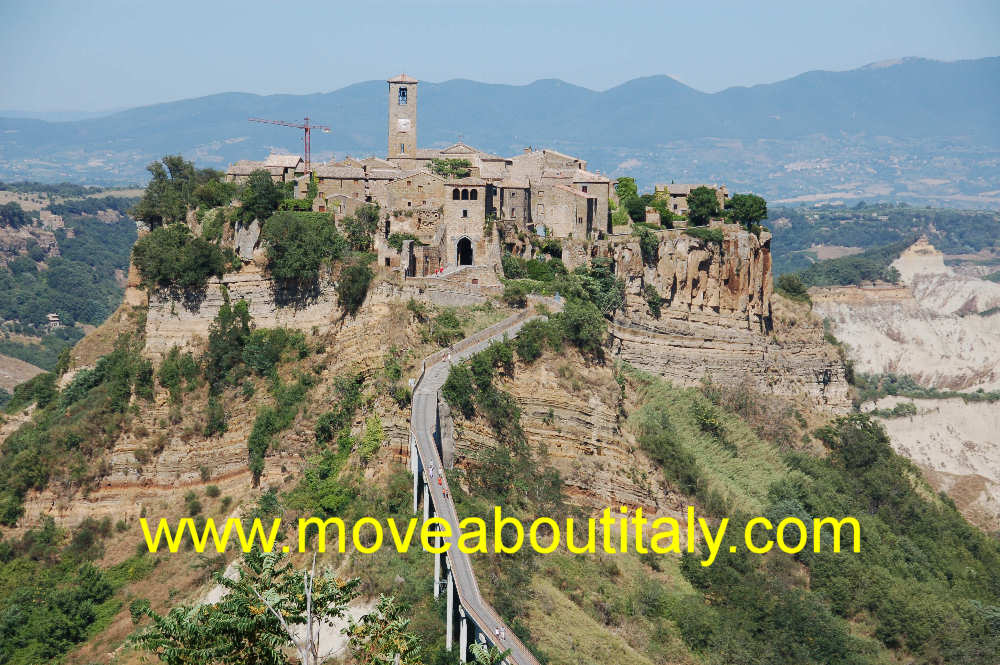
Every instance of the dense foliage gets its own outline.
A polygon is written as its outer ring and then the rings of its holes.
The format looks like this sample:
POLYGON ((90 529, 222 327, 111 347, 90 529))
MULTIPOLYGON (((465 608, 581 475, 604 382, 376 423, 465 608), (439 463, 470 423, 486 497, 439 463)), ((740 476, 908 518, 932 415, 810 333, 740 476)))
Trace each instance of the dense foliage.
POLYGON ((711 219, 718 217, 721 213, 717 196, 715 190, 705 186, 701 186, 691 190, 687 197, 688 213, 688 217, 690 225, 695 226, 706 226, 711 219))
POLYGON ((346 217, 340 221, 340 227, 346 236, 351 249, 357 252, 370 252, 373 247, 374 234, 377 229, 380 216, 379 206, 375 204, 366 204, 359 207, 353 215, 346 217))
POLYGON ((261 169, 252 172, 239 194, 241 204, 238 215, 241 222, 248 225, 255 219, 262 222, 270 217, 278 208, 289 193, 286 186, 275 183, 267 170, 261 169))
POLYGON ((7 665, 33 665, 44 662, 55 662, 72 647, 108 625, 120 608, 121 600, 114 593, 126 584, 141 579, 149 573, 155 564, 151 557, 137 556, 107 570, 102 570, 90 562, 99 559, 104 550, 102 541, 111 534, 110 520, 86 519, 70 533, 56 527, 51 518, 46 518, 40 526, 24 533, 19 540, 0 540, 0 663, 7 665))
POLYGON ((6 227, 16 229, 26 226, 32 223, 34 218, 30 213, 26 211, 15 201, 11 201, 0 205, 0 227, 6 227))
POLYGON ((30 489, 43 489, 55 472, 66 474, 68 481, 82 485, 92 479, 91 462, 114 440, 133 397, 152 399, 153 369, 149 362, 141 357, 141 343, 127 335, 118 338, 113 353, 101 358, 93 369, 81 369, 63 390, 57 389, 54 374, 42 374, 16 388, 7 409, 13 411, 33 403, 38 404, 34 416, 7 438, 0 454, 0 524, 14 525, 21 516, 23 498, 30 489))
POLYGON ((729 220, 740 224, 750 230, 768 217, 766 202, 762 197, 748 193, 746 194, 735 194, 726 202, 725 215, 729 220))
POLYGON ((193 235, 185 224, 170 224, 155 228, 137 241, 133 249, 132 258, 145 284, 151 287, 195 291, 203 289, 209 277, 222 275, 237 259, 231 249, 223 249, 217 244, 193 235))
POLYGON ((899 273, 891 264, 912 242, 912 238, 888 246, 871 249, 859 254, 820 261, 797 273, 796 276, 804 286, 854 285, 881 280, 895 283, 899 281, 899 273))
POLYGON ((0 266, 0 319, 8 321, 7 328, 29 335, 37 335, 45 330, 49 313, 57 313, 64 327, 43 339, 40 345, 0 339, 0 352, 17 357, 47 369, 52 369, 59 351, 79 339, 83 332, 71 327, 76 321, 98 326, 120 303, 123 291, 115 279, 116 271, 127 270, 129 250, 136 237, 134 222, 127 219, 105 223, 91 216, 68 215, 64 218, 65 228, 56 229, 55 235, 59 256, 50 257, 35 244, 29 243, 29 252, 20 256, 5 269, 0 266), (47 269, 38 270, 38 261, 44 261, 47 269))
POLYGON ((235 189, 222 181, 223 173, 210 169, 196 169, 192 163, 185 160, 179 155, 167 155, 159 162, 150 163, 146 169, 152 175, 141 199, 130 211, 133 217, 153 228, 167 224, 185 222, 189 208, 196 208, 200 205, 214 206, 227 204, 235 193, 235 189))
POLYGON ((817 245, 856 247, 866 249, 908 242, 925 233, 936 248, 945 253, 973 253, 986 248, 996 247, 1000 233, 1000 213, 993 211, 978 211, 917 207, 901 204, 867 204, 862 202, 852 207, 826 205, 794 208, 771 208, 768 225, 774 233, 772 244, 775 274, 802 270, 818 259, 810 248, 817 245))
POLYGON ((300 212, 277 212, 267 219, 261 231, 261 241, 266 248, 271 275, 277 279, 302 285, 316 282, 319 276, 319 269, 323 263, 342 258, 347 248, 347 242, 337 231, 331 215, 324 213, 300 212))
POLYGON ((829 452, 827 458, 793 449, 791 431, 773 426, 772 421, 795 421, 794 415, 759 409, 763 394, 708 385, 700 391, 674 389, 648 377, 644 403, 635 414, 640 444, 659 462, 670 485, 697 500, 703 512, 730 520, 713 565, 701 566, 702 554, 683 554, 681 572, 700 595, 685 596, 653 583, 640 602, 646 617, 671 620, 689 648, 713 663, 882 663, 882 648, 903 649, 919 663, 994 663, 1000 650, 1000 544, 965 522, 947 497, 928 491, 914 465, 894 453, 884 430, 866 415, 844 416, 813 433, 829 452), (763 556, 748 552, 742 540, 746 521, 757 514, 767 517, 774 526, 790 515, 805 522, 809 544, 794 556, 773 551, 763 556), (839 553, 833 553, 831 532, 822 531, 823 552, 813 552, 813 517, 855 517, 860 523, 860 553, 853 552, 853 533, 845 528, 839 553), (744 422, 780 449, 743 434, 744 422))
POLYGON ((471 172, 471 163, 465 159, 438 159, 436 158, 431 160, 430 169, 439 175, 451 178, 464 178, 469 176, 471 172))

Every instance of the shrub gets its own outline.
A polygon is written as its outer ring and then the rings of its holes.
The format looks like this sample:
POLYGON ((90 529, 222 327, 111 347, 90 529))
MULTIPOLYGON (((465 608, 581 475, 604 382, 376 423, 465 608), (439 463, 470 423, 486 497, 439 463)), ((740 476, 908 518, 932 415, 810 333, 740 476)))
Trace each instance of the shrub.
POLYGON ((607 323, 599 309, 592 302, 577 300, 568 300, 563 310, 556 317, 564 332, 567 339, 580 349, 582 353, 597 357, 602 356, 602 348, 606 332, 607 323))
POLYGON ((434 317, 430 324, 429 337, 441 347, 445 347, 462 338, 463 334, 461 323, 452 308, 447 308, 434 317))
POLYGON ((404 241, 409 240, 413 241, 415 246, 423 245, 416 236, 410 233, 392 233, 387 240, 388 245, 397 251, 401 251, 404 241))
POLYGON ((238 378, 237 371, 242 364, 244 347, 251 332, 251 320, 247 303, 242 299, 232 306, 228 302, 224 302, 209 329, 208 347, 204 356, 205 375, 213 392, 219 392, 225 383, 235 383, 238 378))
POLYGON ((344 267, 341 271, 336 286, 336 291, 338 298, 338 303, 344 312, 353 316, 360 308, 366 297, 369 286, 373 278, 374 274, 366 264, 360 262, 356 262, 344 267))
POLYGON ((474 387, 472 371, 464 364, 459 364, 451 367, 448 377, 442 387, 442 395, 451 407, 462 413, 465 418, 472 418, 475 413, 475 404, 473 400, 474 387))
POLYGON ((523 308, 527 306, 527 297, 529 293, 528 288, 523 284, 515 282, 506 285, 502 297, 503 302, 509 306, 519 308, 523 308))
POLYGON ((219 496, 221 492, 219 487, 215 485, 210 485, 205 488, 205 495, 211 498, 215 498, 219 496))
POLYGON ((227 429, 227 423, 223 406, 217 395, 210 393, 207 406, 206 423, 204 433, 205 437, 210 437, 224 433, 227 429))
POLYGON ((285 328, 276 328, 272 329, 254 329, 243 344, 242 359, 248 366, 259 374, 264 375, 270 374, 281 359, 283 353, 288 349, 297 349, 301 351, 305 349, 305 339, 303 333, 285 328))
POLYGON ((792 273, 780 275, 775 281, 775 290, 780 294, 789 299, 802 302, 810 302, 810 298, 808 294, 806 285, 803 283, 797 274, 792 273))
POLYGON ((635 232, 638 237, 640 249, 644 264, 649 267, 654 267, 658 260, 658 254, 659 240, 651 231, 645 228, 641 228, 635 232))
POLYGON ((643 289, 643 294, 648 306, 649 312, 653 317, 659 319, 661 315, 662 299, 654 285, 650 284, 646 284, 643 289))
POLYGON ((706 242, 722 243, 724 239, 724 235, 722 229, 718 228, 709 228, 696 226, 686 228, 684 233, 692 237, 697 238, 706 242))

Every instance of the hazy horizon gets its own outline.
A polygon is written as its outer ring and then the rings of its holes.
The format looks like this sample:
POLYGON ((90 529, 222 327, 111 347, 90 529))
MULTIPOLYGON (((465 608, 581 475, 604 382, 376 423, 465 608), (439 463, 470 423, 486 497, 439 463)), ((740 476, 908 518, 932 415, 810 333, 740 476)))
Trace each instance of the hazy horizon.
POLYGON ((646 76, 667 75, 699 91, 713 93, 734 87, 772 83, 814 70, 843 71, 909 56, 950 62, 996 56, 1000 5, 983 0, 968 0, 945 10, 930 1, 866 3, 856 0, 820 5, 784 1, 755 6, 738 2, 715 2, 693 9, 680 4, 637 2, 623 6, 559 1, 467 4, 449 1, 399 4, 373 2, 365 6, 316 6, 300 12, 279 12, 270 4, 247 2, 198 3, 179 0, 168 7, 111 0, 83 5, 62 0, 29 5, 0 0, 0 59, 9 66, 0 69, 0 109, 25 113, 100 113, 227 92, 245 92, 264 95, 326 92, 405 71, 425 81, 442 82, 458 78, 516 86, 554 78, 598 92, 646 76))

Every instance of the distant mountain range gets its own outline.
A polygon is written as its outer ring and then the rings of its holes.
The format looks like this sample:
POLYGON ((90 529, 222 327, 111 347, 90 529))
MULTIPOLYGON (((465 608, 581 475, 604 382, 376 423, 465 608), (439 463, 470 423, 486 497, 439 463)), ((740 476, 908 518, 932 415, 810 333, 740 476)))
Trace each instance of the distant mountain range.
MULTIPOLYGON (((1000 207, 1000 57, 948 62, 909 58, 844 72, 813 71, 777 83, 702 93, 666 76, 641 77, 600 93, 550 78, 519 87, 462 80, 419 84, 419 138, 422 147, 442 146, 460 140, 491 152, 510 156, 528 145, 556 148, 588 159, 591 167, 612 175, 633 174, 647 187, 655 181, 723 181, 733 189, 758 191, 773 199, 813 201, 894 199, 982 207, 1000 207)), ((67 180, 97 184, 124 184, 144 181, 146 164, 166 153, 181 153, 202 165, 220 168, 237 159, 263 158, 269 150, 301 151, 301 134, 295 130, 246 122, 249 115, 295 121, 307 116, 334 129, 313 139, 314 159, 386 153, 386 82, 370 80, 327 93, 265 96, 243 93, 227 93, 131 109, 99 117, 60 122, 31 118, 0 118, 0 179, 67 180)))

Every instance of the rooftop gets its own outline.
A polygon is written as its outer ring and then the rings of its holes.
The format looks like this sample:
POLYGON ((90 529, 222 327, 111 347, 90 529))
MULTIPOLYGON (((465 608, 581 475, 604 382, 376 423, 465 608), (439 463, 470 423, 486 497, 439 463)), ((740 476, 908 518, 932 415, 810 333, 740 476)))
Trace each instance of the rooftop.
POLYGON ((407 75, 404 73, 392 78, 387 80, 387 82, 392 83, 418 83, 418 80, 407 75))

